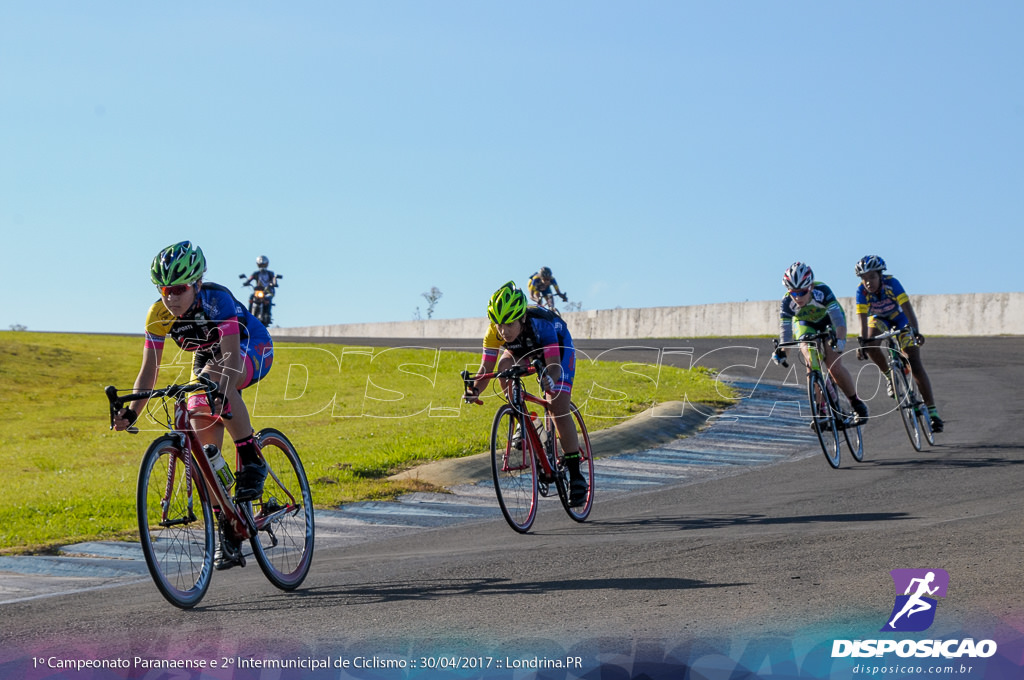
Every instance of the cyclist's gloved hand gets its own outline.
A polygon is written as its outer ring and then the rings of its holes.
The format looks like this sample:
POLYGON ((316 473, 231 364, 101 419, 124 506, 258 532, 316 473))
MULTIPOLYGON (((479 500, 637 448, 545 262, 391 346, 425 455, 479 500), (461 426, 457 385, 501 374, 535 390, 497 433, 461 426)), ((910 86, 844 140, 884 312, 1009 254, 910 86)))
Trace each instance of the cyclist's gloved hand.
POLYGON ((784 349, 778 348, 772 353, 772 359, 776 364, 784 367, 788 367, 788 363, 786 357, 786 353, 784 349))
POLYGON ((553 380, 549 374, 545 374, 540 377, 540 382, 544 391, 547 393, 554 393, 555 389, 555 384, 553 380))
POLYGON ((114 429, 117 431, 122 431, 134 426, 138 418, 138 414, 132 409, 127 407, 118 411, 114 423, 114 429))
POLYGON ((925 341, 925 337, 921 334, 915 331, 914 335, 916 344, 919 345, 923 345, 925 341))
POLYGON ((846 338, 838 338, 833 342, 833 347, 839 352, 843 352, 845 348, 846 344, 846 338))
POLYGON ((856 352, 856 356, 858 360, 862 361, 868 359, 868 354, 865 348, 868 344, 869 339, 862 336, 858 336, 857 340, 859 346, 856 352))

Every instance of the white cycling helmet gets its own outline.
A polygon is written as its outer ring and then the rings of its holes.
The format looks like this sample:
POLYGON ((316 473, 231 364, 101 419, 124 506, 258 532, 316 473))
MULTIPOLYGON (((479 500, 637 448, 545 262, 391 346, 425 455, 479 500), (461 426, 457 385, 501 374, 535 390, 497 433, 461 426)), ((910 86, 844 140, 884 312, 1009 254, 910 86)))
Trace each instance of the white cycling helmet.
POLYGON ((857 276, 861 276, 869 272, 874 271, 882 272, 886 269, 886 265, 883 259, 876 255, 870 255, 862 258, 856 263, 855 271, 857 276))
POLYGON ((788 290, 802 290, 810 287, 814 280, 814 275, 812 269, 807 265, 801 262, 794 262, 786 271, 783 276, 783 282, 788 290))

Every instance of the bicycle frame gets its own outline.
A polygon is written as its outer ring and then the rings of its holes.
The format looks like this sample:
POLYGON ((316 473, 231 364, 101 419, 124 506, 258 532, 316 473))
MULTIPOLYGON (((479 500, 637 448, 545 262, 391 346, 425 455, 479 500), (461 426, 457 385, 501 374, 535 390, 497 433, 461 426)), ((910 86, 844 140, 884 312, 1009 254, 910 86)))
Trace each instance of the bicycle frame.
POLYGON ((812 372, 816 371, 821 375, 826 388, 829 392, 829 399, 833 401, 833 395, 837 393, 838 388, 829 371, 827 366, 823 366, 825 357, 824 344, 825 339, 831 340, 835 338, 831 333, 819 332, 819 333, 799 339, 783 343, 775 342, 776 348, 797 347, 807 347, 810 356, 808 360, 801 351, 801 360, 807 369, 808 375, 812 372))
MULTIPOLYGON (((508 403, 515 409, 523 437, 529 440, 529 448, 546 476, 553 478, 556 472, 549 457, 550 453, 549 448, 540 438, 529 412, 527 404, 535 404, 546 410, 550 408, 551 402, 528 392, 522 382, 522 378, 542 371, 543 365, 538 366, 539 360, 528 368, 517 365, 502 371, 470 376, 468 372, 463 371, 463 379, 468 384, 477 379, 497 379, 510 381, 504 390, 508 403), (538 455, 543 451, 546 455, 538 455)), ((476 403, 483 403, 477 398, 476 403)), ((528 461, 522 464, 528 465, 528 461)), ((549 437, 554 435, 550 432, 549 437)))
MULTIPOLYGON (((118 396, 115 387, 107 387, 106 391, 111 407, 111 423, 115 413, 127 404, 140 399, 171 397, 175 400, 173 417, 167 422, 160 421, 172 435, 178 437, 185 464, 188 504, 191 512, 193 492, 197 490, 202 497, 207 497, 214 507, 218 507, 223 517, 240 540, 248 540, 283 514, 294 511, 299 505, 296 501, 293 490, 284 488, 273 469, 271 473, 288 496, 288 503, 270 514, 263 514, 258 518, 253 517, 248 503, 237 504, 222 486, 216 476, 191 423, 191 417, 185 403, 187 394, 204 389, 207 393, 208 402, 212 404, 212 395, 217 385, 204 376, 200 376, 197 383, 170 386, 166 388, 118 396)), ((164 501, 163 526, 170 526, 185 520, 173 520, 167 517, 167 500, 173 492, 173 479, 179 460, 175 457, 170 463, 164 501)), ((132 434, 138 433, 138 428, 129 428, 132 434)))
POLYGON ((863 460, 863 440, 855 414, 847 411, 842 406, 840 390, 828 371, 828 366, 823 366, 825 355, 824 340, 835 341, 833 331, 812 334, 787 343, 774 342, 776 347, 807 346, 807 357, 801 351, 801 360, 807 368, 808 384, 808 396, 814 428, 826 458, 832 468, 838 468, 841 462, 840 443, 840 430, 854 459, 859 462, 863 460))
MULTIPOLYGON (((870 339, 884 341, 881 348, 885 353, 893 394, 912 445, 919 452, 922 448, 921 434, 931 446, 935 444, 928 408, 922 400, 913 375, 909 357, 899 338, 908 333, 914 338, 913 330, 909 326, 901 329, 889 330, 870 339)), ((917 346, 916 340, 906 347, 917 346)))

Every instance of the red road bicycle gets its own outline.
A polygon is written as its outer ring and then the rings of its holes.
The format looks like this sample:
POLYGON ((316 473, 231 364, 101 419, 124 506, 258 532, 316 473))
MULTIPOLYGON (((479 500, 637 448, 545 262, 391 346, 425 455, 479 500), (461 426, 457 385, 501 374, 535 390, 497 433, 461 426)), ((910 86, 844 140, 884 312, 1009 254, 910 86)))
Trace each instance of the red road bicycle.
MULTIPOLYGON (((314 517, 309 485, 300 458, 286 436, 271 427, 255 433, 262 456, 270 469, 261 498, 237 503, 214 471, 209 459, 214 445, 201 446, 193 428, 186 405, 188 394, 205 390, 210 404, 217 384, 201 375, 197 382, 121 395, 113 385, 104 389, 110 403, 111 428, 117 412, 131 402, 141 399, 161 400, 163 414, 156 413, 151 400, 146 409, 153 420, 169 431, 151 443, 142 459, 137 485, 137 511, 141 545, 150 574, 163 596, 176 607, 192 608, 204 597, 212 578, 218 523, 240 541, 248 539, 257 562, 269 581, 282 590, 293 590, 302 583, 310 567, 314 544, 314 517)), ((137 426, 128 430, 138 434, 137 426)))
MULTIPOLYGON (((594 467, 589 435, 583 418, 575 404, 570 403, 570 414, 577 431, 580 447, 580 469, 589 487, 584 502, 577 505, 570 504, 568 473, 555 431, 554 416, 550 409, 550 402, 527 392, 522 382, 522 377, 543 371, 543 365, 537 360, 532 367, 516 366, 495 373, 472 375, 463 370, 461 375, 468 389, 476 379, 497 379, 509 381, 505 395, 507 402, 499 407, 492 425, 490 446, 492 471, 496 495, 504 518, 515 531, 522 533, 529 531, 536 517, 539 496, 549 496, 552 483, 567 514, 577 522, 584 522, 592 509, 594 493, 594 467), (543 408, 543 418, 530 409, 528 403, 543 408)), ((475 403, 483 404, 482 400, 470 398, 475 403)))

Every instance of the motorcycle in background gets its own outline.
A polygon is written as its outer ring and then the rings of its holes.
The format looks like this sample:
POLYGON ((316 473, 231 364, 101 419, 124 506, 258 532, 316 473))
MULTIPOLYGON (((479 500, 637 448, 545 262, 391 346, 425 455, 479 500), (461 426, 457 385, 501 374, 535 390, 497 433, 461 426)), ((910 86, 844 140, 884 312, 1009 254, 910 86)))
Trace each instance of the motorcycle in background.
POLYGON ((278 280, 284 275, 275 275, 273 282, 266 285, 244 274, 239 274, 240 279, 250 279, 243 285, 255 288, 249 299, 249 311, 265 326, 269 328, 272 323, 272 307, 278 280))

